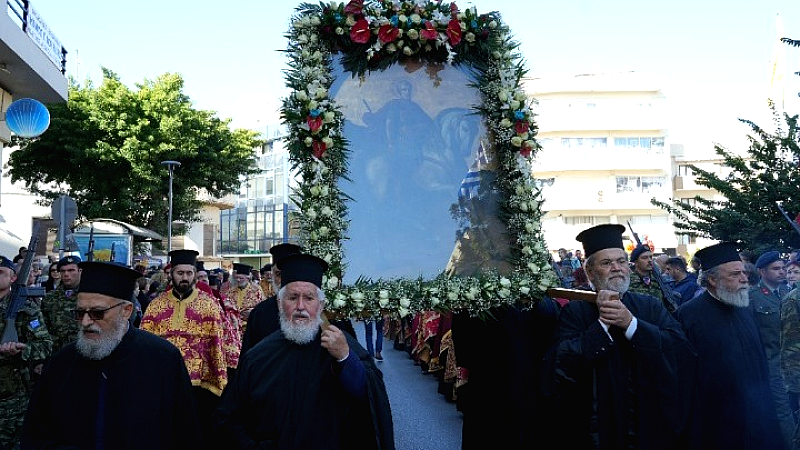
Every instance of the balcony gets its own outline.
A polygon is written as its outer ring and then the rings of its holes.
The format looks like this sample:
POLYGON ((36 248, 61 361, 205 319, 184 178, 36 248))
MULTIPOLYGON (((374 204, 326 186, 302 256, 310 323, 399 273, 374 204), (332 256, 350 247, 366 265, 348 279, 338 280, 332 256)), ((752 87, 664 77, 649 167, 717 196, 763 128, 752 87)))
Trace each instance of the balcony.
POLYGON ((0 88, 12 93, 15 98, 33 98, 45 103, 58 103, 66 101, 68 93, 68 82, 65 76, 66 68, 66 51, 57 38, 34 9, 30 7, 30 3, 19 0, 5 0, 6 13, 0 13, 0 88))
POLYGON ((547 146, 537 154, 533 162, 533 172, 593 171, 624 170, 668 170, 670 164, 669 155, 661 148, 633 148, 605 147, 565 147, 557 144, 547 146))

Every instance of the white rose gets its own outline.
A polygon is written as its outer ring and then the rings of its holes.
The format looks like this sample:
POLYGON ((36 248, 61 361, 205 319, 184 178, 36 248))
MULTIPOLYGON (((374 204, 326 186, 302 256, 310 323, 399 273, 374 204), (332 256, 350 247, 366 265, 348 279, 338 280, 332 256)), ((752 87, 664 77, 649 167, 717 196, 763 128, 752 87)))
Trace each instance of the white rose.
POLYGON ((508 278, 504 277, 501 277, 500 281, 500 285, 503 287, 507 287, 511 286, 511 282, 508 278))
POLYGON ((409 299, 404 297, 405 298, 401 298, 399 302, 400 306, 404 308, 408 308, 410 305, 410 301, 409 299))
POLYGON ((532 255, 533 253, 532 249, 528 246, 524 246, 521 251, 523 254, 528 255, 532 255))
POLYGON ((525 223, 525 230, 528 232, 532 232, 534 231, 534 227, 530 222, 526 222, 528 223, 525 223))
POLYGON ((530 288, 526 286, 522 286, 521 288, 520 286, 520 292, 524 295, 528 295, 530 291, 530 288))
POLYGON ((501 102, 505 102, 508 101, 508 93, 506 90, 502 90, 498 92, 498 98, 501 102))
POLYGON ((507 118, 505 118, 501 120, 500 125, 503 128, 509 128, 512 126, 512 122, 507 118))
POLYGON ((322 99, 327 97, 328 96, 328 92, 327 89, 323 88, 318 88, 315 93, 315 97, 318 99, 322 99))
POLYGON ((333 255, 329 254, 325 254, 322 259, 326 261, 326 263, 330 264, 333 258, 333 255))
POLYGON ((331 148, 333 145, 333 139, 327 136, 325 137, 323 137, 322 141, 326 146, 326 148, 331 148))
POLYGON ((326 185, 322 185, 320 189, 320 192, 322 196, 328 196, 329 192, 329 187, 326 185))
POLYGON ((412 55, 413 54, 413 50, 408 46, 405 46, 403 49, 403 53, 408 56, 412 55))
POLYGON ((475 34, 471 32, 467 32, 465 36, 465 40, 470 43, 474 43, 476 39, 476 38, 475 34))
POLYGON ((520 105, 520 102, 516 100, 512 100, 510 103, 510 107, 515 110, 519 109, 520 105))
POLYGON ((336 27, 335 32, 336 34, 341 36, 342 35, 344 34, 344 29, 341 27, 336 27))
POLYGON ((398 17, 398 21, 401 23, 405 23, 408 19, 407 15, 401 14, 398 17))
POLYGON ((301 90, 298 91, 297 90, 295 95, 298 100, 303 101, 304 101, 308 100, 308 96, 306 92, 307 91, 301 90))
POLYGON ((406 317, 409 313, 409 310, 401 307, 401 308, 398 309, 398 312, 401 318, 402 318, 406 317))
POLYGON ((469 291, 464 293, 465 298, 471 301, 475 299, 475 296, 471 290, 469 291))
POLYGON ((381 308, 385 308, 387 307, 389 302, 388 298, 381 298, 378 302, 381 308))
POLYGON ((518 136, 513 136, 510 141, 513 146, 516 147, 521 147, 523 140, 518 136))
POLYGON ((309 137, 307 137, 304 139, 304 143, 307 147, 311 147, 313 143, 313 138, 309 137))
POLYGON ((538 208, 539 204, 540 203, 536 200, 531 200, 529 203, 531 209, 534 210, 538 208))
POLYGON ((526 212, 528 211, 528 207, 527 203, 524 203, 524 202, 520 204, 520 210, 524 212, 526 212))
POLYGON ((432 298, 431 301, 432 306, 435 306, 440 304, 440 300, 437 298, 432 298))
POLYGON ((350 27, 352 27, 356 22, 356 21, 353 15, 348 15, 346 19, 346 25, 350 27))
POLYGON ((420 15, 415 13, 410 16, 411 22, 415 24, 420 24, 421 20, 421 19, 420 15))
POLYGON ((389 294, 388 290, 380 290, 379 293, 379 298, 382 299, 387 299, 389 298, 389 294))
POLYGON ((309 40, 308 38, 309 37, 304 34, 300 34, 298 37, 298 42, 301 44, 307 44, 309 40))
POLYGON ((338 298, 333 301, 333 303, 334 307, 339 308, 345 307, 346 303, 345 301, 338 298))
POLYGON ((406 34, 410 40, 417 40, 419 37, 419 32, 415 29, 411 29, 406 32, 406 34))
POLYGON ((456 292, 450 291, 452 292, 448 292, 447 297, 450 301, 456 301, 458 298, 458 293, 456 292))
POLYGON ((330 230, 329 229, 327 226, 321 226, 318 230, 319 237, 320 236, 327 236, 330 230))
POLYGON ((319 17, 316 15, 315 15, 311 17, 311 24, 312 26, 316 26, 320 25, 321 22, 319 17))
POLYGON ((312 185, 309 190, 312 196, 316 196, 315 197, 320 195, 320 187, 317 185, 312 185))
POLYGON ((491 20, 489 24, 489 28, 494 29, 496 28, 498 24, 497 23, 495 20, 491 20))
POLYGON ((309 110, 317 109, 319 107, 319 103, 315 100, 312 100, 308 102, 307 106, 309 110))
POLYGON ((332 276, 332 277, 328 279, 326 284, 328 288, 329 289, 333 289, 337 287, 339 282, 338 277, 334 276, 332 276))
POLYGON ((314 219, 317 217, 317 213, 313 208, 309 208, 306 213, 306 215, 308 218, 313 220, 314 219))
POLYGON ((329 217, 333 215, 333 212, 331 208, 327 206, 325 206, 321 209, 320 213, 324 216, 329 217))
POLYGON ((498 296, 501 298, 508 298, 511 294, 510 290, 505 288, 503 288, 498 291, 498 296))

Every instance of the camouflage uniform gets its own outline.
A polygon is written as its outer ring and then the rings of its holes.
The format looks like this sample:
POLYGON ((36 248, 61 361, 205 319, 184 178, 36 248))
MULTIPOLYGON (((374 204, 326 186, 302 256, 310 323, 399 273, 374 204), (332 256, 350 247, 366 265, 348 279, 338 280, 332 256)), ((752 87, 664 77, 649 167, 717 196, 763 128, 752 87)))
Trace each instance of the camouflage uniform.
POLYGON ((75 320, 72 311, 76 308, 77 298, 77 288, 69 290, 71 295, 67 296, 67 290, 62 284, 59 287, 47 294, 42 302, 42 312, 45 322, 53 341, 53 355, 68 344, 76 340, 78 330, 79 322, 75 320))
POLYGON ((663 302, 663 295, 658 283, 652 272, 648 272, 648 276, 642 277, 637 271, 632 271, 630 278, 630 282, 629 291, 649 295, 663 302))
MULTIPOLYGON (((40 310, 36 304, 29 300, 18 312, 16 319, 16 326, 19 342, 27 344, 26 348, 20 353, 9 358, 0 355, 0 449, 13 448, 20 438, 23 419, 29 400, 31 384, 30 372, 33 367, 44 362, 51 352, 52 341, 40 310)), ((4 317, 9 303, 8 295, 0 301, 0 317, 4 317)), ((5 321, 0 321, 0 334, 4 331, 5 321)))

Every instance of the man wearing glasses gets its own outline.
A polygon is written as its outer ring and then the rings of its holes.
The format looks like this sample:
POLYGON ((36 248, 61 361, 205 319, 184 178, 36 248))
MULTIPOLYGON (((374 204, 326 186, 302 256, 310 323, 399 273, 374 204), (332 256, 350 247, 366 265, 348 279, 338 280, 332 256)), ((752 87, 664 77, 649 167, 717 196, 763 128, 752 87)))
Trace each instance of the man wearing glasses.
MULTIPOLYGON (((40 310, 35 303, 28 299, 25 304, 18 312, 15 320, 18 342, 8 342, 0 344, 0 449, 13 448, 20 438, 21 428, 30 393, 31 381, 30 371, 39 368, 50 353, 52 342, 40 310)), ((0 255, 0 336, 5 330, 5 321, 1 321, 9 307, 12 283, 16 280, 15 265, 7 258, 0 255)))
POLYGON ((119 265, 99 262, 82 262, 83 280, 72 316, 78 327, 77 339, 52 358, 36 385, 25 419, 22 448, 145 448, 149 449, 200 448, 199 433, 188 374, 179 350, 165 340, 130 326, 129 319, 133 311, 132 296, 138 272, 119 265))
POLYGON ((566 421, 559 421, 565 428, 559 434, 564 448, 685 448, 691 376, 694 372, 695 359, 680 325, 669 313, 660 301, 650 296, 629 292, 631 270, 622 240, 623 225, 605 224, 584 230, 575 239, 582 242, 586 256, 585 271, 597 295, 594 301, 570 301, 561 311, 555 351, 555 384, 558 397, 556 417, 571 417, 566 421))

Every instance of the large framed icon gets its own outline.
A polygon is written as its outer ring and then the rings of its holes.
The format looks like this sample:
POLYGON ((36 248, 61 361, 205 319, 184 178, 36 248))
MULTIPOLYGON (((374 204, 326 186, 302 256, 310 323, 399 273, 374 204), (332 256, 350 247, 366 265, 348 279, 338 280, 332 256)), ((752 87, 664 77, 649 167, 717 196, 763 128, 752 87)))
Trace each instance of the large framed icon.
POLYGON ((303 178, 294 198, 300 207, 299 232, 305 249, 331 263, 326 278, 328 309, 346 315, 389 311, 402 315, 422 309, 464 309, 480 312, 498 304, 538 299, 555 281, 541 233, 540 193, 531 176, 531 160, 537 151, 536 128, 530 102, 520 85, 524 71, 509 32, 498 13, 478 14, 475 7, 461 12, 456 5, 422 1, 366 2, 355 0, 345 3, 301 4, 291 24, 288 51, 292 69, 287 74, 287 83, 294 91, 284 102, 282 112, 289 130, 288 144, 291 159, 303 178))

